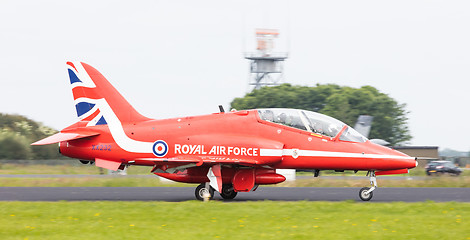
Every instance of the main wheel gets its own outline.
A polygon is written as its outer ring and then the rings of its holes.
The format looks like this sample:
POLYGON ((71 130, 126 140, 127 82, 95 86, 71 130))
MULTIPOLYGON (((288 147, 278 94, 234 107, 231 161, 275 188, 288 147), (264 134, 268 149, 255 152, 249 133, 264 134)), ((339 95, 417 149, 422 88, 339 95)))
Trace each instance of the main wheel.
POLYGON ((221 197, 228 200, 236 198, 237 192, 235 192, 233 187, 232 184, 223 184, 222 188, 222 192, 220 192, 221 197))
POLYGON ((373 192, 367 193, 366 192, 371 188, 366 187, 362 188, 359 192, 359 196, 361 199, 361 200, 365 201, 369 201, 373 196, 373 192))
POLYGON ((203 201, 205 193, 209 193, 210 195, 209 200, 212 200, 214 196, 214 189, 211 187, 210 186, 208 190, 205 185, 205 183, 201 183, 195 190, 195 195, 197 200, 203 201))

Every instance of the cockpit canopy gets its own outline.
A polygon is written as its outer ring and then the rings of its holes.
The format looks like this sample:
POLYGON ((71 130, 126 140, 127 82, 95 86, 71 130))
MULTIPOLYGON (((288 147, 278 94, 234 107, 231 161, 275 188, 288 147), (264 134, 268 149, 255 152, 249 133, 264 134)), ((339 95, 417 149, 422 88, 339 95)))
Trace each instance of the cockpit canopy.
POLYGON ((342 133, 339 139, 344 141, 359 142, 364 142, 368 140, 355 130, 340 121, 336 119, 319 113, 303 110, 279 108, 272 108, 270 109, 258 109, 259 116, 263 120, 287 126, 333 138, 337 136, 346 125, 347 128, 342 133))

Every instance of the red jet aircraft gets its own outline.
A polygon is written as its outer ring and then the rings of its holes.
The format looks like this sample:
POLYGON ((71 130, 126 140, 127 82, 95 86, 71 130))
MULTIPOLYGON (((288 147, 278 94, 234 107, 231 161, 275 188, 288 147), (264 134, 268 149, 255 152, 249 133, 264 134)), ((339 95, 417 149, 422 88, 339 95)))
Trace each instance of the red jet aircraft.
POLYGON ((350 127, 338 120, 315 112, 293 109, 261 109, 224 112, 222 108, 219 113, 197 116, 157 120, 145 117, 138 113, 105 78, 102 74, 88 64, 68 61, 67 65, 76 109, 79 121, 56 134, 32 144, 41 145, 59 143, 59 151, 66 156, 79 159, 83 163, 94 163, 99 167, 116 170, 133 165, 142 165, 152 167, 151 173, 174 181, 188 183, 200 183, 195 192, 196 198, 201 200, 205 197, 213 198, 215 189, 225 199, 232 199, 240 192, 255 191, 259 185, 276 184, 285 181, 285 177, 276 173, 276 169, 312 169, 317 177, 320 170, 343 170, 367 171, 370 177, 371 187, 362 188, 358 194, 363 201, 370 201, 377 186, 376 175, 408 173, 408 169, 418 166, 416 159, 394 150, 374 144, 350 127))

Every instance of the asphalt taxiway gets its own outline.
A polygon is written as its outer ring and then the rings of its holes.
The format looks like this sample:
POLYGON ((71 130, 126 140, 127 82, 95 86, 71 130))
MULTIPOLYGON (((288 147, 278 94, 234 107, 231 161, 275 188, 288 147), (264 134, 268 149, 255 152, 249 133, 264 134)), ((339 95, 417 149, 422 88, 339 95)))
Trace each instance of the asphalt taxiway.
MULTIPOLYGON (((70 201, 163 201, 175 202, 193 200, 195 199, 193 187, 0 187, 0 201, 59 201, 63 200, 70 201)), ((261 201, 265 200, 278 201, 337 201, 354 200, 362 202, 359 198, 358 193, 360 188, 297 187, 260 187, 256 192, 241 193, 232 201, 261 201)), ((378 188, 374 193, 373 199, 369 202, 393 202, 397 201, 406 202, 417 202, 429 200, 439 202, 447 202, 451 201, 462 202, 470 202, 470 188, 378 188)), ((223 200, 216 192, 214 200, 223 200)))

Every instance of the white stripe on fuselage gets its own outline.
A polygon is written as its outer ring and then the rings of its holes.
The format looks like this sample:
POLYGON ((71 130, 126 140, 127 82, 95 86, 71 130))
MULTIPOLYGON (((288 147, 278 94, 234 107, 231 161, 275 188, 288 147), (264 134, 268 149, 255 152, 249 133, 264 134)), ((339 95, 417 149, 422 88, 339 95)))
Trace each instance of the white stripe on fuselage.
POLYGON ((118 145, 124 150, 129 152, 142 153, 152 153, 153 142, 147 142, 139 141, 129 138, 124 131, 122 124, 118 118, 114 113, 109 105, 105 99, 100 99, 98 105, 99 103, 99 108, 103 115, 107 123, 110 130, 111 134, 118 145))
POLYGON ((91 99, 86 99, 87 102, 93 103, 97 105, 105 119, 111 134, 117 145, 124 150, 129 152, 140 153, 152 153, 153 142, 147 142, 139 141, 129 138, 126 134, 123 128, 122 124, 109 105, 105 99, 97 99, 99 100, 91 99))
POLYGON ((288 149, 260 149, 260 156, 292 156, 294 151, 297 150, 298 156, 313 157, 326 157, 349 158, 366 158, 379 159, 377 158, 384 159, 403 159, 414 160, 414 157, 403 156, 389 155, 357 153, 339 152, 322 151, 310 150, 288 149))

